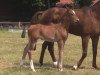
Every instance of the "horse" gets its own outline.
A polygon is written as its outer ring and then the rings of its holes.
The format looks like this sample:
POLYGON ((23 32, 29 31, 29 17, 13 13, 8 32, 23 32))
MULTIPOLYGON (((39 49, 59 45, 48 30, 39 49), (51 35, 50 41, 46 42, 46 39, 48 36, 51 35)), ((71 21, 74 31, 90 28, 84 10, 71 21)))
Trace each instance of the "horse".
MULTIPOLYGON (((83 49, 82 55, 80 59, 77 63, 77 64, 72 67, 75 69, 76 69, 80 67, 84 59, 86 58, 87 54, 88 43, 90 38, 91 38, 92 42, 93 54, 93 58, 92 67, 95 67, 93 68, 98 69, 96 62, 97 50, 98 43, 100 34, 100 14, 99 16, 100 10, 99 11, 100 5, 100 1, 98 1, 98 2, 94 4, 89 7, 84 7, 77 10, 77 8, 75 11, 77 15, 80 20, 80 24, 74 25, 73 24, 69 26, 69 33, 73 34, 77 36, 80 36, 82 40, 82 51, 83 49)), ((53 61, 55 62, 56 60, 54 53, 54 51, 53 47, 54 43, 52 42, 45 41, 42 45, 42 49, 40 59, 39 61, 42 66, 43 64, 43 59, 45 50, 48 45, 49 50, 48 48, 49 51, 53 61)), ((54 12, 59 13, 56 11, 56 10, 52 12, 54 12)), ((44 15, 48 15, 49 11, 47 14, 44 15)), ((44 21, 44 19, 41 20, 44 21)), ((63 11, 58 11, 61 12, 63 11)), ((46 17, 45 18, 46 20, 46 17)))
MULTIPOLYGON (((52 23, 52 22, 48 24, 37 24, 31 25, 28 29, 28 39, 29 37, 28 43, 24 49, 23 57, 22 58, 22 62, 20 63, 24 63, 23 62, 24 59, 23 59, 26 55, 26 53, 28 53, 30 62, 30 66, 33 71, 35 72, 35 70, 31 54, 31 51, 34 50, 35 45, 38 39, 42 39, 46 41, 53 42, 57 42, 58 46, 58 55, 59 53, 58 58, 58 62, 57 66, 60 71, 63 71, 62 61, 63 59, 62 60, 63 54, 63 50, 66 39, 67 41, 68 34, 68 30, 69 26, 71 23, 75 23, 79 20, 75 13, 72 9, 66 8, 68 9, 64 11, 66 12, 62 15, 61 21, 60 19, 60 23, 56 24, 52 23)), ((61 10, 63 9, 62 7, 61 10)))

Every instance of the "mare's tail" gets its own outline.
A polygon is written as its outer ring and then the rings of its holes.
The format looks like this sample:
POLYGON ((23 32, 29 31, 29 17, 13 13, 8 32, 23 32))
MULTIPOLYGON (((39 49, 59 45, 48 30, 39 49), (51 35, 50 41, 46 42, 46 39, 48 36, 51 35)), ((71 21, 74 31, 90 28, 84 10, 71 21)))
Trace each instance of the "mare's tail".
POLYGON ((39 11, 35 13, 32 17, 31 22, 31 26, 32 24, 36 24, 40 23, 40 20, 43 13, 43 11, 39 11))

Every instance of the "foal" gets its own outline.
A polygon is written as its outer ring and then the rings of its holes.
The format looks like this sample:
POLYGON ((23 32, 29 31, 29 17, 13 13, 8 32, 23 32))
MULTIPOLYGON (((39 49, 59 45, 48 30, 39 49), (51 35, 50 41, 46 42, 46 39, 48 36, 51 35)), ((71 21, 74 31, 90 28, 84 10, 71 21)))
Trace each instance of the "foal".
POLYGON ((62 61, 63 51, 64 45, 66 40, 68 36, 68 28, 71 23, 77 22, 78 18, 73 10, 68 8, 65 13, 62 17, 60 21, 61 22, 56 25, 52 23, 51 23, 48 25, 41 24, 37 24, 31 25, 28 29, 28 35, 29 41, 24 50, 23 56, 22 58, 21 65, 23 65, 23 62, 24 58, 28 52, 30 62, 30 66, 33 71, 35 71, 33 61, 31 55, 31 51, 33 50, 38 39, 42 39, 46 41, 53 42, 57 42, 58 46, 58 50, 59 50, 58 54, 59 54, 58 58, 58 62, 57 66, 60 71, 63 71, 62 61))

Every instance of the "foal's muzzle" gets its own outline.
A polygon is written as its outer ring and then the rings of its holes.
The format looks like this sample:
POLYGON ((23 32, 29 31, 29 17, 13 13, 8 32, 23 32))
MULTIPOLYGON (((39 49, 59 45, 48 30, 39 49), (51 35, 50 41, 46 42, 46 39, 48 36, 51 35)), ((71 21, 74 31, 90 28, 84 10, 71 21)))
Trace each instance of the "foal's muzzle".
POLYGON ((74 22, 77 23, 79 22, 79 19, 78 19, 74 22))

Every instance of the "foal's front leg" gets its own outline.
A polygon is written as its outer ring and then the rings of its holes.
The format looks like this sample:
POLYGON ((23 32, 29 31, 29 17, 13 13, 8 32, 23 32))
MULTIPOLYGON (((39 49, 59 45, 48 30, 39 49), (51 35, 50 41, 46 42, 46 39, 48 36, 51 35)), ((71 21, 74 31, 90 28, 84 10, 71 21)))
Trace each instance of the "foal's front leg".
POLYGON ((36 41, 30 40, 29 43, 28 55, 29 57, 30 63, 30 67, 34 73, 35 71, 36 73, 34 66, 32 58, 32 53, 31 55, 32 51, 31 53, 32 49, 34 49, 36 44, 36 41))
POLYGON ((63 71, 63 67, 62 63, 63 59, 63 53, 64 43, 65 42, 62 41, 58 42, 58 44, 59 54, 58 52, 59 56, 58 61, 58 69, 61 71, 63 71))

